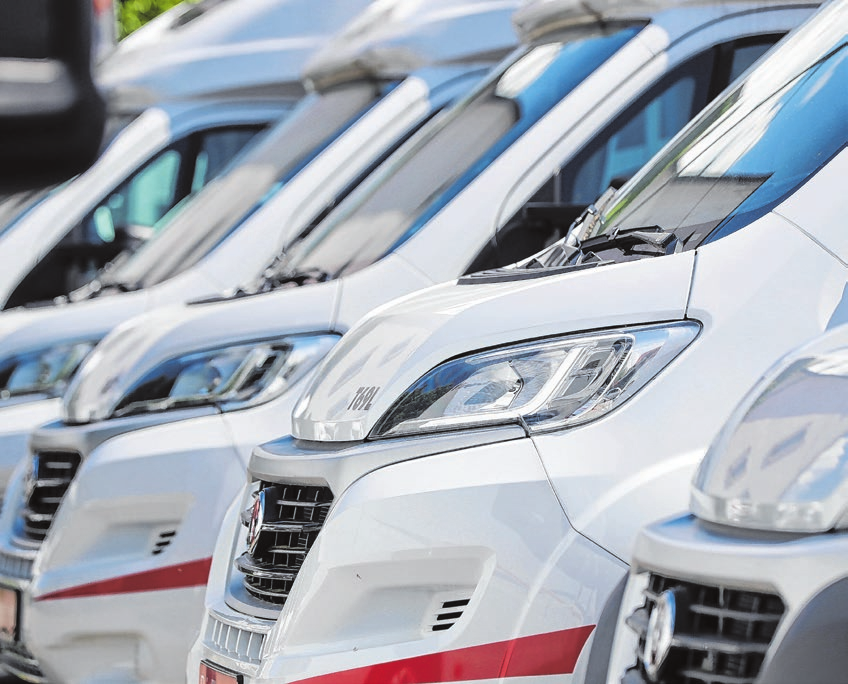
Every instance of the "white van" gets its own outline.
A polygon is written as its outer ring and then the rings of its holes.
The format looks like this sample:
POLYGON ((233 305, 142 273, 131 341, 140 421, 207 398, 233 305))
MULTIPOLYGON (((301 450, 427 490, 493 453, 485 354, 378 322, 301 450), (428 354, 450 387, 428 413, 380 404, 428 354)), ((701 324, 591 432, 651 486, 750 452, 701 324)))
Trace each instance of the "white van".
MULTIPOLYGON (((848 327, 842 325, 781 360, 765 375, 739 405, 712 444, 691 486, 691 514, 651 525, 638 534, 627 589, 607 608, 618 628, 593 646, 592 660, 610 662, 607 677, 587 680, 599 683, 673 681, 683 669, 702 682, 732 677, 738 682, 831 684, 842 681, 848 660, 843 645, 848 628, 844 610, 847 586, 845 473, 846 407, 846 360, 848 356, 848 327)), ((847 48, 843 43, 841 60, 845 64, 847 48)))
MULTIPOLYGON (((248 492, 230 509, 213 558, 204 625, 189 662, 188 681, 248 682, 435 681, 566 680, 585 671, 588 643, 607 597, 626 572, 629 551, 640 524, 685 506, 685 482, 734 404, 768 366, 798 343, 845 319, 848 242, 841 222, 846 202, 834 193, 848 170, 845 32, 845 3, 830 6, 709 107, 622 190, 587 214, 562 241, 517 266, 474 274, 385 305, 352 328, 332 350, 293 413, 292 435, 258 448, 250 459, 248 492)), ((73 568, 44 550, 28 595, 30 619, 46 625, 52 612, 38 601, 73 568)), ((60 508, 56 531, 72 517, 60 508)))
MULTIPOLYGON (((417 13, 403 0, 389 24, 384 14, 366 13, 379 30, 364 43, 360 20, 339 38, 339 48, 352 59, 340 81, 336 69, 326 66, 337 54, 332 50, 317 57, 309 72, 321 89, 307 98, 279 129, 271 130, 136 255, 150 266, 137 272, 162 278, 167 269, 186 269, 190 262, 201 265, 179 286, 165 277, 163 287, 122 293, 117 280, 125 270, 119 265, 99 285, 77 295, 78 301, 46 311, 7 312, 0 320, 8 373, 0 377, 10 394, 0 412, 4 425, 2 459, 8 469, 27 455, 26 443, 35 424, 59 417, 59 400, 45 397, 56 394, 94 344, 89 335, 132 315, 132 307, 215 292, 215 283, 241 272, 254 278, 284 245, 287 232, 302 233, 401 141, 489 71, 492 59, 513 49, 516 38, 509 19, 516 4, 502 0, 421 2, 417 13), (382 61, 387 46, 406 50, 407 66, 382 61), (227 272, 206 271, 209 252, 227 272), (32 369, 47 367, 56 373, 31 373, 32 369), (424 65, 409 74, 411 63, 424 65)), ((199 465, 195 458, 177 454, 160 474, 153 537, 143 542, 138 554, 126 554, 130 544, 148 534, 149 515, 138 508, 116 517, 105 516, 122 529, 119 554, 106 553, 111 559, 146 568, 136 583, 120 583, 126 590, 95 600, 82 623, 72 603, 59 601, 73 610, 53 626, 63 631, 60 648, 48 647, 46 660, 32 658, 25 645, 56 634, 38 629, 23 640, 0 641, 0 659, 9 670, 40 680, 42 663, 50 681, 175 681, 183 679, 186 654, 195 637, 202 613, 203 586, 217 522, 236 489, 253 441, 236 453, 219 430, 208 434, 224 446, 202 462, 198 472, 233 482, 228 492, 209 496, 196 535, 161 528, 176 511, 169 502, 169 487, 187 479, 170 479, 170 465, 190 471, 199 465), (174 557, 203 546, 206 561, 175 564, 174 557)), ((0 561, 3 582, 25 586, 39 545, 28 538, 32 533, 43 539, 48 527, 41 504, 33 506, 24 530, 9 528, 7 564, 0 561)), ((325 353, 327 339, 272 350, 288 367, 286 381, 294 382, 325 353)), ((152 421, 134 416, 123 422, 124 432, 210 412, 202 410, 153 415, 152 421)), ((51 456, 33 471, 41 484, 56 482, 37 475, 62 469, 51 456)), ((229 317, 215 334, 237 331, 239 323, 229 317)), ((91 362, 102 371, 114 366, 95 353, 91 362)), ((152 454, 142 469, 150 475, 158 467, 152 454)), ((154 336, 165 329, 156 324, 146 332, 154 336)), ((130 270, 139 263, 132 258, 125 263, 130 270)), ((58 507, 59 501, 52 492, 47 499, 58 507)), ((130 353, 145 348, 132 343, 130 353)), ((135 502, 153 501, 140 494, 135 502)), ((379 3, 383 11, 394 3, 379 3)))
POLYGON ((120 255, 133 252, 160 227, 162 218, 183 199, 199 190, 220 171, 254 134, 277 120, 307 94, 300 76, 306 64, 335 34, 369 4, 366 0, 320 0, 320 13, 312 0, 208 0, 198 4, 184 3, 154 20, 120 43, 96 68, 96 81, 108 103, 107 147, 92 168, 45 197, 37 194, 0 224, 0 305, 3 309, 52 300, 89 282, 102 267, 120 255))

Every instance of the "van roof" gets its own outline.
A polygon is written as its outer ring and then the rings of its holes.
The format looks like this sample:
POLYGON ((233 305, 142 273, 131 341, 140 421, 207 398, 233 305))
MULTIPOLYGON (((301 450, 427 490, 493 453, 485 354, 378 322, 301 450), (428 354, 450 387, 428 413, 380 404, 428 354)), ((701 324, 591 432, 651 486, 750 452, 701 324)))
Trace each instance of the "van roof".
POLYGON ((520 0, 375 0, 309 61, 304 70, 304 78, 318 89, 336 83, 361 78, 387 79, 404 77, 414 70, 427 66, 459 62, 490 61, 501 58, 519 42, 509 19, 520 4, 520 0))

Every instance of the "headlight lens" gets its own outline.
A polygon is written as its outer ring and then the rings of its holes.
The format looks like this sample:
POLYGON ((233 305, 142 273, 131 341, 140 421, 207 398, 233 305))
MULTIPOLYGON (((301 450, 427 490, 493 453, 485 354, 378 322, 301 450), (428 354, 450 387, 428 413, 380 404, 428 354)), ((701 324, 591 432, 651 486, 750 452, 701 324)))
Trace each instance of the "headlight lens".
POLYGON ((407 390, 375 426, 371 438, 434 432, 512 422, 522 423, 533 433, 586 423, 608 413, 633 395, 685 348, 697 335, 700 327, 696 322, 681 323, 616 330, 558 338, 469 355, 444 363, 429 372, 407 390))
POLYGON ((215 405, 224 410, 243 408, 259 404, 277 397, 307 373, 324 357, 339 338, 336 334, 298 335, 196 352, 167 360, 151 370, 124 391, 115 392, 115 387, 103 388, 103 392, 92 392, 90 388, 75 387, 66 399, 65 415, 68 422, 81 422, 202 405, 215 405), (88 405, 84 405, 83 396, 93 397, 88 405))
POLYGON ((0 399, 7 400, 25 395, 39 395, 51 397, 61 396, 70 380, 82 362, 95 347, 97 341, 82 341, 16 354, 0 361, 0 399))
POLYGON ((710 448, 695 477, 692 490, 691 509, 700 518, 717 523, 747 528, 794 532, 820 532, 848 526, 848 346, 810 354, 805 352, 787 359, 766 376, 738 406, 710 448))

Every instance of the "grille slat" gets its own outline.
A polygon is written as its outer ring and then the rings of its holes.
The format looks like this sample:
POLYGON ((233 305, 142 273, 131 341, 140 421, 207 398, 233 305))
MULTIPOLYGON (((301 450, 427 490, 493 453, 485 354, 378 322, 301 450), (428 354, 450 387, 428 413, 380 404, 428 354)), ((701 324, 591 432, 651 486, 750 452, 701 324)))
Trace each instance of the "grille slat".
MULTIPOLYGON (((257 497, 261 497, 263 514, 262 520, 255 523, 259 526, 249 550, 234 560, 236 569, 244 575, 243 584, 248 593, 262 601, 279 606, 285 603, 304 560, 319 534, 333 500, 332 492, 328 487, 282 483, 261 483, 257 497)), ((251 529, 253 514, 252 508, 242 513, 241 518, 244 525, 251 529)))
MULTIPOLYGON (((644 595, 645 603, 626 618, 626 623, 638 636, 638 655, 645 654, 647 634, 651 614, 663 593, 669 591, 674 593, 676 608, 674 631, 665 661, 660 670, 655 684, 753 684, 760 671, 765 656, 785 610, 783 602, 778 595, 715 585, 708 585, 651 574, 644 595)), ((649 681, 641 661, 627 670, 627 682, 649 681)))
POLYGON ((40 543, 45 539, 57 511, 78 469, 82 459, 78 452, 51 451, 34 453, 25 491, 25 500, 19 512, 20 529, 26 541, 40 543))

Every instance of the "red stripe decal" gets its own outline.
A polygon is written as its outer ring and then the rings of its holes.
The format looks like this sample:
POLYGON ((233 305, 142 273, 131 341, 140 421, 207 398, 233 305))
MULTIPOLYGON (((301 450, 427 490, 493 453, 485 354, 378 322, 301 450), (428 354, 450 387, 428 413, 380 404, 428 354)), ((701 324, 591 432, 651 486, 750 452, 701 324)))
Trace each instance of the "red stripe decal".
POLYGON ((200 586, 207 584, 212 558, 206 558, 189 562, 90 583, 57 591, 36 597, 35 601, 75 598, 164 590, 200 586))
POLYGON ((554 632, 523 637, 516 639, 404 659, 298 680, 292 684, 405 684, 468 681, 496 678, 572 674, 579 655, 594 627, 592 625, 554 632))

